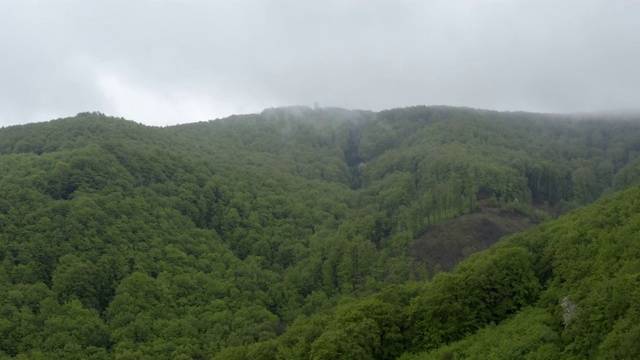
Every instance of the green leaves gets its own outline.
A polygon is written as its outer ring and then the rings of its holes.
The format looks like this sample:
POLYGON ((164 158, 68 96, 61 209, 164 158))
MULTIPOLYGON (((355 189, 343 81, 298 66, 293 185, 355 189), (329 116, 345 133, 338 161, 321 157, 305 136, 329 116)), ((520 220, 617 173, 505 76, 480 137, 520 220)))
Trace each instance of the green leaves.
POLYGON ((460 265, 452 274, 444 273, 438 274, 428 286, 424 294, 413 299, 410 310, 410 324, 408 328, 408 335, 414 349, 433 349, 459 339, 478 330, 490 322, 498 323, 525 306, 532 303, 536 300, 540 290, 540 285, 531 266, 531 256, 523 248, 507 248, 479 254, 460 265))
MULTIPOLYGON (((462 357, 475 354, 453 344, 471 334, 479 333, 483 350, 505 322, 520 335, 514 347, 503 343, 490 354, 498 358, 514 358, 525 353, 541 356, 586 354, 629 358, 636 352, 630 344, 636 318, 633 302, 637 272, 637 203, 616 198, 554 225, 514 239, 467 261, 454 271, 417 285, 408 282, 426 277, 423 264, 413 264, 414 241, 429 227, 476 212, 536 222, 546 210, 553 216, 594 200, 613 185, 626 188, 634 182, 640 125, 620 122, 571 122, 552 116, 501 113, 443 107, 417 107, 379 112, 293 107, 215 121, 164 128, 152 128, 90 112, 47 123, 5 128, 0 131, 0 300, 0 355, 28 358, 280 358, 351 358, 394 359, 409 350, 446 348, 462 357), (557 302, 568 295, 577 304, 574 322, 563 328, 557 302), (544 312, 526 310, 540 299, 544 312), (527 341, 542 341, 542 347, 528 346, 527 341), (522 324, 532 320, 531 334, 522 324), (628 345, 629 352, 615 350, 628 345)), ((445 250, 457 240, 449 238, 442 243, 445 250)), ((464 247, 465 256, 477 246, 464 247)), ((638 198, 632 190, 625 197, 638 198)))

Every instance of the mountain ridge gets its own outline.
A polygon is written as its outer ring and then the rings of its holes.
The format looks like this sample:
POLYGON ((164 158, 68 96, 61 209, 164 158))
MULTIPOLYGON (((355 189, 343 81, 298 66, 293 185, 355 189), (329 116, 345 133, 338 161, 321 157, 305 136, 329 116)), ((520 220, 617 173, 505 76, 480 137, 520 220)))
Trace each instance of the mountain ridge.
MULTIPOLYGON (((546 292, 549 262, 543 262, 545 243, 498 242, 486 251, 468 258, 452 271, 433 275, 434 259, 415 261, 411 251, 420 237, 453 244, 462 237, 437 239, 430 231, 442 226, 460 228, 465 219, 490 215, 496 222, 515 217, 523 224, 537 224, 590 203, 607 194, 635 185, 640 177, 640 122, 628 120, 561 121, 567 117, 422 106, 378 112, 303 108, 269 109, 262 113, 163 128, 151 127, 97 113, 82 113, 67 119, 0 129, 0 297, 7 299, 0 310, 0 358, 257 358, 396 358, 407 352, 443 349, 492 322, 510 321, 520 311, 543 300, 549 313, 558 299, 546 292), (461 307, 462 314, 436 305, 442 302, 461 307), (490 286, 496 297, 472 292, 490 286), (474 278, 476 271, 505 284, 474 278), (527 275, 521 279, 508 275, 511 270, 527 275), (456 320, 449 324, 441 321, 444 313, 456 320), (460 296, 469 298, 470 303, 456 303, 460 296), (468 310, 485 306, 481 314, 468 310)), ((554 344, 567 354, 576 352, 555 337, 562 332, 555 324, 554 344)), ((532 316, 554 319, 536 310, 532 316)), ((587 222, 578 227, 596 226, 587 222)))

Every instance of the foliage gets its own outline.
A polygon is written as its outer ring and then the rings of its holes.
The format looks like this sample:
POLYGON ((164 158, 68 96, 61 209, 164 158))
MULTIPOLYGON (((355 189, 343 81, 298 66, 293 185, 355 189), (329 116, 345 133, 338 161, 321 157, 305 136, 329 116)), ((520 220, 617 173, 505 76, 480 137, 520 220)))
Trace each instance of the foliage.
POLYGON ((334 358, 394 359, 407 352, 470 357, 486 348, 492 336, 502 336, 510 331, 520 334, 516 344, 502 344, 491 350, 494 357, 538 356, 633 358, 639 353, 632 337, 638 332, 637 285, 637 188, 507 240, 431 280, 413 260, 411 250, 414 240, 435 224, 477 212, 490 212, 496 216, 523 216, 536 223, 597 200, 601 194, 632 186, 637 180, 640 124, 631 120, 581 119, 563 116, 495 112, 445 107, 416 107, 378 112, 293 107, 266 110, 262 113, 165 128, 149 127, 97 113, 83 113, 71 118, 0 129, 0 358, 144 359, 261 358, 267 359, 334 358), (574 318, 564 327, 559 302, 567 296, 577 304, 574 318))
MULTIPOLYGON (((480 253, 457 269, 469 268, 478 271, 483 267, 473 266, 473 260, 491 256, 491 253, 510 250, 529 251, 534 257, 530 263, 537 280, 545 284, 536 301, 528 301, 534 306, 515 313, 511 319, 499 324, 496 320, 473 335, 459 338, 460 341, 417 355, 405 355, 404 359, 509 358, 554 359, 581 358, 634 359, 639 354, 637 345, 631 340, 637 335, 638 314, 637 299, 640 289, 640 262, 637 235, 640 228, 640 187, 636 186, 626 191, 604 198, 592 206, 578 210, 556 221, 544 224, 526 233, 513 236, 502 241, 488 252, 480 253)), ((493 306, 492 310, 499 310, 501 306, 493 306)), ((522 298, 511 295, 510 299, 522 298)))

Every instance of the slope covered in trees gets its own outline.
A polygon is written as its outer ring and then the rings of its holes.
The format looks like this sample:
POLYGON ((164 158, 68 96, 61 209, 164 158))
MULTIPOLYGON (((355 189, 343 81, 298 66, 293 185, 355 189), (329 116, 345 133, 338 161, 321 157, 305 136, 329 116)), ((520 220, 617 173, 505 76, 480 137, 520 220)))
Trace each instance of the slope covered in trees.
MULTIPOLYGON (((507 241, 466 261, 452 272, 428 277, 437 264, 414 261, 414 241, 430 229, 481 214, 537 223, 637 183, 640 148, 640 123, 631 119, 603 119, 485 111, 444 107, 420 107, 374 112, 296 107, 266 110, 262 113, 165 128, 150 127, 92 112, 44 123, 0 129, 0 300, 0 357, 101 359, 122 358, 177 359, 232 358, 366 358, 389 359, 426 350, 468 356, 491 337, 535 319, 542 334, 550 326, 549 354, 596 354, 605 335, 612 346, 624 340, 633 326, 632 317, 620 323, 628 298, 612 313, 603 313, 611 322, 586 341, 582 336, 590 325, 558 326, 558 302, 566 297, 569 305, 576 304, 575 324, 579 324, 582 309, 601 304, 576 289, 592 271, 590 257, 600 249, 577 246, 583 253, 555 257, 557 243, 540 234, 556 229, 552 236, 563 238, 566 224, 583 221, 589 235, 608 224, 579 219, 605 211, 585 210, 507 241), (577 272, 562 277, 557 269, 577 272)), ((600 204, 614 213, 634 191, 600 204)), ((569 239, 563 251, 576 251, 569 239)), ((523 334, 523 344, 538 335, 523 334)), ((617 260, 616 246, 606 252, 617 260)), ((441 356, 434 352, 415 356, 441 356)))
MULTIPOLYGON (((488 252, 478 254, 470 261, 456 269, 456 273, 481 269, 474 262, 489 260, 506 251, 520 251, 531 256, 526 274, 535 274, 530 284, 541 289, 536 298, 502 323, 492 322, 473 335, 457 337, 461 340, 420 355, 401 357, 405 359, 524 359, 598 358, 603 359, 637 359, 640 355, 637 339, 640 321, 637 297, 640 286, 638 279, 640 272, 639 242, 640 216, 640 186, 632 189, 607 197, 596 204, 576 211, 561 219, 540 226, 526 233, 516 235, 504 240, 488 252)), ((493 295, 506 285, 518 286, 518 282, 511 281, 486 289, 493 295)), ((482 279, 484 274, 467 275, 482 279)), ((503 266, 502 271, 509 269, 503 266)))

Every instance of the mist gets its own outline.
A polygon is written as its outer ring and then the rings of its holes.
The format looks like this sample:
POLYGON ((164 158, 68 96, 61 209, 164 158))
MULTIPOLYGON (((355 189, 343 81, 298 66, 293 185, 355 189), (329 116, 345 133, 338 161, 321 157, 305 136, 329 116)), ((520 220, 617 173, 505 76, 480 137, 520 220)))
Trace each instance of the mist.
POLYGON ((637 109, 637 96, 640 92, 640 49, 636 41, 640 28, 640 3, 635 1, 517 1, 378 1, 364 5, 355 1, 173 2, 131 1, 123 2, 22 1, 11 0, 0 2, 0 79, 0 125, 26 123, 73 115, 83 111, 99 111, 153 125, 164 125, 209 120, 236 114, 259 112, 270 107, 319 104, 325 106, 373 110, 416 105, 448 105, 500 110, 561 113, 637 109))

